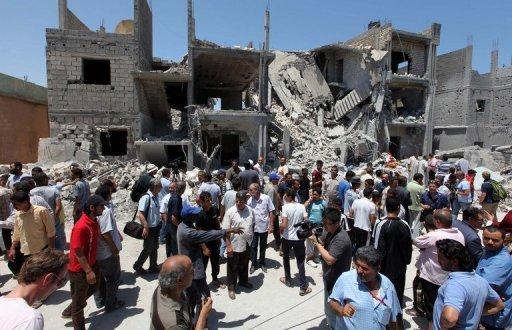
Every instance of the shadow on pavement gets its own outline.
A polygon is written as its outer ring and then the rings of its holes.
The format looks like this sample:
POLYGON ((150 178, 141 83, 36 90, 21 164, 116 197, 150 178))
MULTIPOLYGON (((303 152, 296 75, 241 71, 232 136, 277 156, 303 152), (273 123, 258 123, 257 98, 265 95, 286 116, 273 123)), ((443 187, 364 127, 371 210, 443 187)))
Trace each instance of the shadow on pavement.
POLYGON ((143 313, 145 309, 139 308, 121 308, 121 309, 108 313, 103 313, 93 316, 89 316, 86 321, 90 321, 90 329, 112 329, 116 328, 121 324, 123 320, 135 315, 143 313))
POLYGON ((69 290, 66 290, 60 289, 58 290, 57 290, 48 297, 44 303, 46 305, 58 305, 66 301, 71 301, 71 295, 69 290))
POLYGON ((218 327, 214 328, 210 328, 210 329, 227 328, 239 328, 243 327, 244 323, 251 320, 256 319, 260 316, 258 315, 252 314, 242 319, 228 322, 224 322, 222 321, 218 322, 218 327))
POLYGON ((253 286, 252 290, 241 286, 237 286, 240 291, 241 292, 247 293, 258 289, 263 285, 264 277, 264 273, 260 273, 256 276, 249 276, 249 281, 253 286))
POLYGON ((268 269, 278 269, 282 267, 282 265, 279 261, 272 259, 268 259, 268 257, 265 261, 268 269))
POLYGON ((121 285, 135 285, 136 281, 136 276, 133 272, 129 272, 122 270, 120 275, 121 285))

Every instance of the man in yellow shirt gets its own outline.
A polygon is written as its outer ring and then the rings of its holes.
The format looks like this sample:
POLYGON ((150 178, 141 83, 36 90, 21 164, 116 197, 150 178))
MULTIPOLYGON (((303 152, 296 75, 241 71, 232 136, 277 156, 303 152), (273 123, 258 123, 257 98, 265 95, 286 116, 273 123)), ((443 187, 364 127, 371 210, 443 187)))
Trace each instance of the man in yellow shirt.
POLYGON ((16 258, 16 264, 22 265, 25 260, 31 255, 39 252, 47 248, 54 248, 55 244, 55 229, 54 220, 44 207, 30 204, 30 195, 23 191, 18 191, 12 195, 11 200, 13 206, 17 211, 15 216, 12 240, 12 244, 8 255, 8 259, 13 262, 16 258), (16 251, 18 245, 21 252, 17 254, 16 251))

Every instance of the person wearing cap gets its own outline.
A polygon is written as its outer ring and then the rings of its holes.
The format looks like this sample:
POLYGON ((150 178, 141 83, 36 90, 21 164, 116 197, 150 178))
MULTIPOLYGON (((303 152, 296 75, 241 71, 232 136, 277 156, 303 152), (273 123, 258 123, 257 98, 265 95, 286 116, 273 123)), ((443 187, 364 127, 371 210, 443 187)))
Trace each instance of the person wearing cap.
POLYGON ((71 234, 68 271, 71 287, 71 303, 62 313, 63 318, 72 318, 74 329, 85 329, 84 309, 87 304, 87 299, 96 291, 99 280, 99 269, 96 258, 100 229, 97 217, 102 216, 106 202, 100 195, 93 195, 88 198, 84 211, 73 227, 71 234))
POLYGON ((191 286, 186 291, 191 303, 196 306, 196 313, 200 312, 203 298, 210 297, 210 292, 207 283, 205 270, 202 257, 202 249, 201 244, 218 240, 233 233, 244 233, 240 227, 234 227, 229 229, 213 230, 204 231, 196 229, 196 223, 199 218, 199 214, 202 209, 184 202, 181 214, 182 218, 182 222, 178 226, 177 234, 178 246, 178 253, 188 256, 192 260, 194 267, 194 278, 191 286))

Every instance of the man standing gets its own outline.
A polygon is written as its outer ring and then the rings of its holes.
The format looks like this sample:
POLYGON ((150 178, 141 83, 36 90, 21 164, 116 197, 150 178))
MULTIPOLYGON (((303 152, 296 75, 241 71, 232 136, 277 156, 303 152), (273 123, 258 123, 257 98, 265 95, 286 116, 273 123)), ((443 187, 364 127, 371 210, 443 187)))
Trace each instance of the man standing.
POLYGON ((338 179, 338 167, 335 165, 331 167, 330 176, 329 178, 324 181, 322 190, 326 198, 328 205, 332 205, 332 198, 337 197, 339 185, 340 183, 340 179, 338 179))
POLYGON ((254 212, 254 236, 251 245, 251 262, 250 273, 252 274, 257 268, 261 268, 263 272, 267 271, 265 260, 265 252, 266 252, 268 233, 273 233, 274 217, 274 212, 275 208, 269 196, 260 193, 260 188, 258 183, 252 183, 249 187, 249 191, 250 197, 247 204, 254 212), (259 245, 259 260, 258 257, 258 243, 259 245))
POLYGON ((290 188, 292 188, 292 187, 294 180, 292 175, 293 174, 289 172, 284 176, 284 180, 281 181, 278 185, 278 192, 280 196, 281 200, 283 200, 285 191, 290 188))
POLYGON ((244 166, 245 170, 240 173, 239 177, 242 183, 241 190, 248 190, 250 185, 253 183, 259 183, 259 179, 258 172, 252 169, 251 166, 250 162, 246 161, 245 163, 244 161, 244 166))
POLYGON ((186 188, 186 184, 182 181, 178 181, 176 184, 176 189, 167 196, 165 197, 160 206, 160 214, 163 221, 167 222, 166 231, 164 236, 166 248, 166 256, 177 255, 178 251, 177 239, 176 235, 178 226, 181 221, 182 200, 182 196, 186 188))
POLYGON ((265 195, 269 196, 275 208, 273 212, 274 216, 273 230, 273 234, 276 246, 276 250, 280 250, 281 242, 281 238, 279 230, 279 212, 281 208, 281 199, 278 192, 278 188, 279 176, 273 172, 269 174, 269 182, 265 184, 263 191, 265 195))
POLYGON ((296 192, 292 189, 287 189, 284 196, 286 203, 282 208, 282 221, 280 225, 280 230, 282 234, 283 264, 284 265, 285 277, 281 277, 280 281, 287 286, 291 286, 290 259, 289 252, 293 249, 297 263, 299 274, 300 290, 298 294, 302 296, 311 292, 312 290, 308 285, 306 281, 304 262, 305 260, 305 250, 304 241, 298 238, 297 233, 298 227, 295 225, 307 219, 307 214, 304 205, 295 202, 295 196, 296 192))
POLYGON ((420 218, 422 209, 421 204, 421 199, 423 194, 425 190, 423 183, 423 174, 417 173, 413 175, 413 180, 407 184, 407 190, 409 193, 411 201, 411 205, 409 205, 409 218, 410 224, 409 224, 412 228, 413 237, 417 237, 421 229, 421 225, 420 218))
POLYGON ((263 186, 264 184, 263 176, 264 174, 264 169, 263 171, 264 164, 264 160, 263 156, 259 156, 257 162, 253 167, 254 170, 257 171, 259 178, 259 182, 260 186, 263 186))
POLYGON ((13 231, 12 236, 12 243, 8 253, 8 260, 15 263, 20 267, 27 258, 31 255, 39 252, 45 249, 55 247, 55 226, 53 218, 44 207, 31 204, 29 194, 23 191, 16 191, 11 197, 11 201, 16 212, 15 214, 13 231), (19 245, 21 254, 15 252, 19 245))
POLYGON ((377 213, 375 204, 371 200, 373 189, 369 188, 363 189, 363 198, 355 200, 352 205, 349 217, 354 219, 354 243, 356 251, 357 248, 368 245, 370 236, 371 227, 375 222, 377 213))
POLYGON ((190 301, 184 292, 192 285, 194 270, 192 262, 188 256, 178 255, 167 258, 163 264, 158 279, 159 284, 153 293, 150 314, 151 321, 150 330, 170 329, 197 330, 202 330, 206 328, 207 318, 212 308, 213 300, 209 297, 202 302, 201 312, 198 317, 195 326, 193 318, 194 314, 190 301))
POLYGON ((493 221, 497 220, 496 216, 496 212, 499 204, 500 203, 493 200, 494 190, 491 182, 491 175, 487 170, 481 173, 484 180, 481 186, 481 194, 479 198, 479 202, 482 206, 482 209, 490 213, 493 217, 493 221))
POLYGON ((82 213, 85 208, 87 201, 90 195, 90 190, 89 185, 85 179, 84 180, 83 170, 77 167, 71 168, 71 180, 76 181, 74 186, 72 196, 73 194, 74 199, 73 214, 73 218, 75 223, 81 217, 82 213))
POLYGON ((158 195, 161 190, 161 185, 160 180, 154 178, 149 181, 149 189, 147 193, 139 199, 137 216, 143 227, 143 248, 133 266, 133 268, 137 274, 142 275, 149 273, 158 273, 159 269, 157 263, 157 257, 159 241, 159 231, 161 226, 159 201, 158 200, 158 195), (149 256, 150 265, 147 271, 142 267, 149 256))
POLYGON ((277 174, 283 177, 287 174, 288 174, 289 170, 287 164, 286 166, 286 161, 287 161, 286 157, 280 157, 279 162, 280 160, 280 165, 278 168, 277 174))
POLYGON ((307 168, 302 168, 301 171, 301 175, 299 179, 300 185, 298 192, 297 191, 300 200, 305 201, 309 200, 310 196, 309 197, 310 192, 311 184, 309 177, 308 170, 307 168))
MULTIPOLYGON (((327 208, 327 203, 322 197, 322 190, 318 188, 313 188, 311 198, 303 204, 307 211, 308 221, 318 226, 320 226, 324 217, 325 211, 327 208)), ((308 240, 306 243, 306 262, 310 267, 317 268, 317 260, 318 254, 315 250, 312 242, 308 240)))
POLYGON ((239 167, 238 162, 238 160, 232 160, 231 165, 231 166, 226 172, 226 179, 230 181, 231 181, 236 177, 238 177, 241 170, 239 167))
POLYGON ((203 298, 211 295, 206 280, 206 275, 202 258, 202 251, 201 244, 217 240, 224 237, 228 234, 235 233, 243 233, 240 228, 234 227, 227 230, 215 230, 205 231, 196 229, 196 224, 198 220, 198 216, 201 211, 199 207, 183 204, 183 208, 181 213, 182 221, 179 225, 177 233, 178 245, 178 252, 189 257, 192 261, 194 269, 194 277, 192 285, 187 290, 187 296, 189 297, 191 304, 195 305, 198 313, 201 307, 203 298))
POLYGON ((339 206, 341 209, 343 213, 344 211, 344 200, 346 191, 350 189, 351 187, 351 183, 350 183, 355 174, 354 172, 349 170, 350 171, 347 171, 345 175, 345 179, 342 179, 339 184, 338 189, 338 195, 341 204, 339 206))
POLYGON ((455 164, 464 174, 467 174, 470 168, 470 164, 469 161, 462 157, 458 160, 457 161, 455 164))
POLYGON ((407 161, 407 167, 409 175, 409 178, 413 178, 415 174, 419 173, 419 163, 416 155, 413 154, 407 161))
POLYGON ((382 226, 380 230, 378 245, 378 249, 382 256, 381 273, 387 276, 393 284, 396 290, 397 295, 402 307, 406 306, 403 299, 404 295, 407 265, 411 264, 412 248, 411 231, 409 225, 398 217, 400 206, 399 201, 393 198, 386 199, 387 220, 382 226))
POLYGON ((204 176, 204 182, 202 182, 199 188, 198 192, 198 196, 203 192, 205 191, 209 193, 210 193, 212 205, 218 208, 220 204, 221 196, 221 192, 220 188, 216 183, 212 182, 212 176, 210 172, 206 172, 204 176))
POLYGON ((314 235, 308 238, 313 241, 317 250, 322 258, 322 272, 324 284, 324 309, 327 319, 328 325, 332 330, 336 325, 336 317, 328 303, 329 297, 336 281, 342 273, 350 270, 352 251, 351 241, 346 231, 340 227, 340 221, 341 215, 340 211, 333 208, 327 208, 323 222, 325 232, 327 233, 323 244, 320 244, 314 235))
MULTIPOLYGON (((211 195, 206 191, 202 191, 199 197, 199 201, 202 209, 199 214, 196 226, 197 229, 206 231, 215 230, 220 230, 219 214, 219 209, 211 203, 211 195)), ((216 287, 224 289, 226 286, 219 281, 218 276, 220 269, 220 265, 219 261, 220 255, 220 239, 202 244, 203 254, 202 258, 205 270, 208 264, 208 261, 211 261, 211 266, 212 284, 216 287)))
POLYGON ((389 174, 387 173, 382 173, 381 177, 381 181, 376 183, 375 186, 375 190, 379 191, 382 194, 385 188, 386 189, 389 185, 389 174))
POLYGON ((478 230, 481 229, 485 221, 484 214, 482 210, 475 207, 471 207, 463 212, 463 221, 453 220, 452 226, 460 231, 464 235, 465 246, 468 250, 471 258, 471 265, 473 269, 475 269, 483 253, 482 242, 478 233, 478 230))
MULTIPOLYGON (((426 234, 418 237, 413 240, 413 244, 420 249, 420 255, 415 267, 419 268, 420 277, 420 281, 422 288, 422 297, 425 315, 431 327, 433 317, 434 305, 439 288, 445 281, 449 273, 442 269, 439 263, 436 242, 445 238, 452 239, 464 244, 464 237, 457 228, 452 228, 452 221, 449 210, 437 210, 433 213, 434 219, 434 224, 437 229, 426 234)), ((414 316, 411 310, 406 310, 406 313, 414 316)))
POLYGON ((505 308, 500 312, 491 316, 483 316, 481 322, 486 329, 504 329, 512 326, 512 258, 508 250, 504 245, 505 233, 502 229, 494 226, 487 226, 483 232, 483 240, 485 248, 484 253, 477 266, 476 273, 485 279, 498 294, 504 302, 505 308))
POLYGON ((248 271, 250 255, 250 247, 253 237, 254 211, 246 206, 246 194, 242 192, 237 192, 236 197, 236 204, 227 210, 222 223, 222 228, 226 230, 233 228, 241 228, 243 232, 239 234, 232 233, 226 237, 227 260, 228 294, 231 299, 235 299, 235 289, 237 282, 241 286, 248 288, 252 288, 252 284, 249 283, 248 276, 248 271))
POLYGON ((215 181, 213 182, 216 183, 219 187, 221 192, 220 197, 220 198, 224 198, 223 197, 227 192, 228 191, 233 189, 232 184, 232 182, 228 181, 226 178, 226 171, 223 169, 219 169, 217 173, 217 177, 215 181))
POLYGON ((316 167, 312 172, 312 188, 320 188, 321 190, 323 183, 324 179, 323 176, 324 172, 323 171, 323 161, 321 160, 317 160, 316 163, 316 167))
POLYGON ((100 234, 97 249, 96 258, 100 272, 100 278, 97 279, 99 286, 98 290, 94 296, 97 308, 105 307, 105 311, 110 312, 115 310, 124 306, 124 301, 117 299, 117 293, 119 285, 121 273, 120 259, 119 254, 122 248, 122 237, 117 227, 117 224, 111 203, 112 195, 111 189, 107 185, 102 185, 96 189, 95 194, 102 197, 105 201, 105 207, 101 216, 98 217, 98 221, 100 234))
POLYGON ((477 329, 480 321, 481 315, 493 315, 503 310, 504 304, 497 293, 491 287, 487 281, 478 275, 476 275, 471 266, 467 249, 459 242, 449 239, 442 239, 436 243, 438 254, 439 263, 444 271, 449 272, 448 278, 440 288, 435 302, 433 324, 435 329, 448 329, 456 327, 458 329, 477 329))
POLYGON ((98 238, 100 234, 100 229, 97 221, 97 217, 101 216, 104 210, 105 200, 97 194, 89 197, 82 215, 75 224, 71 233, 68 273, 69 273, 71 288, 71 303, 62 313, 62 318, 67 318, 72 317, 74 330, 85 329, 84 309, 87 304, 87 300, 97 289, 99 277, 99 269, 96 258, 98 242, 98 238))
POLYGON ((56 235, 55 247, 59 250, 64 251, 66 243, 66 238, 64 228, 64 224, 60 220, 60 213, 63 212, 61 199, 59 191, 57 189, 48 186, 48 177, 45 173, 41 172, 42 173, 36 173, 33 178, 37 186, 30 191, 30 195, 37 195, 43 198, 49 205, 53 212, 55 225, 56 235))
POLYGON ((19 182, 23 177, 28 176, 28 175, 23 173, 23 166, 21 162, 16 161, 10 165, 10 175, 7 181, 7 188, 12 189, 13 189, 15 183, 19 182))
POLYGON ((162 187, 158 197, 160 202, 167 194, 171 193, 170 192, 171 179, 170 181, 171 172, 169 168, 163 168, 161 172, 162 176, 160 180, 162 187))
POLYGON ((65 283, 67 271, 68 257, 60 251, 48 249, 30 257, 24 264, 18 276, 18 285, 5 295, 0 297, 0 329, 20 329, 43 330, 44 326, 44 322, 43 315, 37 310, 30 307, 34 303, 47 297, 63 284, 65 283))
POLYGON ((469 208, 472 202, 471 198, 470 183, 466 179, 464 173, 461 171, 456 172, 456 176, 459 181, 457 185, 456 197, 453 203, 452 216, 453 220, 457 220, 459 211, 463 211, 469 208))

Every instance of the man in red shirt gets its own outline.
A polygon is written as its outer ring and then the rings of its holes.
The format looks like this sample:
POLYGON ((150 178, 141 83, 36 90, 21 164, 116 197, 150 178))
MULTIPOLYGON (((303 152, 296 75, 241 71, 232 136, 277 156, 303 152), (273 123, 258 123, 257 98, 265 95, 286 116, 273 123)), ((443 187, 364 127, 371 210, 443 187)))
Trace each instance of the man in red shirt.
POLYGON ((96 260, 97 247, 100 228, 97 221, 97 217, 102 215, 104 209, 105 201, 100 195, 94 195, 88 198, 86 206, 81 216, 74 226, 71 233, 68 272, 70 280, 71 290, 71 303, 62 313, 63 318, 72 318, 74 329, 85 329, 84 309, 87 304, 87 300, 97 289, 97 281, 99 269, 96 260))
POLYGON ((316 167, 312 172, 312 187, 310 188, 320 188, 321 190, 323 183, 323 161, 321 160, 317 160, 316 163, 316 167))

